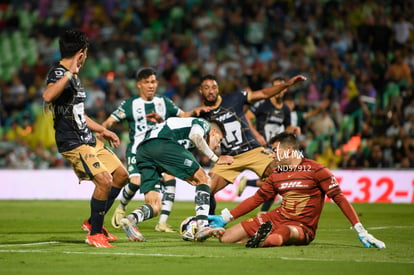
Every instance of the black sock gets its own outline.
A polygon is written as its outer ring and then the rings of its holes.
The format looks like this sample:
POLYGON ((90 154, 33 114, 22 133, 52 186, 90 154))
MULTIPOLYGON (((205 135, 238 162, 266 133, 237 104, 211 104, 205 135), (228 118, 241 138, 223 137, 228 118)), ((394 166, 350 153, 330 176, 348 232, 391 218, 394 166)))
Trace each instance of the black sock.
POLYGON ((247 180, 246 185, 247 186, 257 187, 256 182, 258 180, 247 180))
POLYGON ((91 230, 90 235, 93 235, 98 233, 102 233, 102 229, 104 221, 106 201, 98 200, 92 197, 90 204, 91 208, 91 215, 90 222, 92 226, 91 230))
POLYGON ((272 199, 265 201, 262 205, 261 207, 261 211, 265 211, 265 212, 269 211, 269 210, 271 207, 273 203, 274 199, 272 199))
POLYGON ((210 198, 210 204, 209 215, 214 215, 215 213, 216 205, 216 201, 213 193, 212 195, 211 193, 210 198))
POLYGON ((107 200, 105 211, 107 213, 112 206, 115 200, 119 194, 121 190, 121 188, 116 187, 112 186, 107 200))

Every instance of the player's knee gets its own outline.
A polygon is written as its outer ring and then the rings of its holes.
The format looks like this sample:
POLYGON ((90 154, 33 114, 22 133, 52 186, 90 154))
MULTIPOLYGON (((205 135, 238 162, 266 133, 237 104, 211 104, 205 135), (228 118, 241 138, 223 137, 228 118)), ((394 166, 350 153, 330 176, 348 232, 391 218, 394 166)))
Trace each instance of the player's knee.
POLYGON ((232 242, 230 240, 231 234, 230 234, 226 231, 219 237, 219 241, 223 243, 228 243, 232 242))
POLYGON ((103 172, 98 174, 94 177, 94 180, 96 184, 99 188, 109 192, 113 182, 113 178, 112 175, 107 172, 103 172))
POLYGON ((122 166, 115 170, 115 171, 113 174, 113 184, 114 186, 122 188, 128 181, 128 173, 123 166, 122 166))
POLYGON ((267 247, 270 246, 281 246, 288 243, 290 239, 291 232, 289 227, 285 226, 282 226, 278 228, 270 234, 266 240, 264 241, 263 246, 267 247))
POLYGON ((140 176, 134 176, 129 179, 130 183, 131 183, 137 186, 141 186, 140 185, 141 180, 140 182, 140 176))
POLYGON ((194 174, 191 178, 186 178, 185 180, 189 182, 190 184, 195 185, 205 184, 209 186, 210 188, 210 178, 205 172, 202 168, 199 168, 194 174))

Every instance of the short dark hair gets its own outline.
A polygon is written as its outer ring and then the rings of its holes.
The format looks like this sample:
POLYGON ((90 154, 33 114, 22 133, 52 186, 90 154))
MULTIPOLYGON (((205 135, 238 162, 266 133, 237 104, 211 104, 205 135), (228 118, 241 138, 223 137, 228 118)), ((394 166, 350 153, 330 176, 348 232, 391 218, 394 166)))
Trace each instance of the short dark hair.
POLYGON ((141 81, 139 80, 145 79, 151 76, 151 75, 155 75, 156 77, 156 72, 153 68, 149 67, 144 67, 146 68, 141 68, 141 69, 137 71, 136 76, 136 81, 141 81))
POLYGON ((218 125, 217 126, 221 132, 224 138, 226 135, 226 131, 224 125, 221 121, 215 120, 210 120, 209 123, 212 124, 218 125))
POLYGON ((218 82, 216 77, 215 76, 211 74, 208 74, 204 76, 201 78, 200 84, 206 80, 213 80, 217 82, 218 82))
POLYGON ((68 58, 72 57, 80 50, 84 50, 89 47, 89 40, 87 36, 84 32, 78 30, 70 29, 70 30, 63 31, 65 32, 60 36, 59 41, 59 46, 61 57, 62 58, 68 58))
POLYGON ((271 145, 276 142, 279 142, 283 145, 288 145, 294 147, 292 148, 296 150, 300 149, 300 147, 298 141, 296 137, 293 133, 285 132, 283 132, 274 136, 269 140, 269 144, 271 145))

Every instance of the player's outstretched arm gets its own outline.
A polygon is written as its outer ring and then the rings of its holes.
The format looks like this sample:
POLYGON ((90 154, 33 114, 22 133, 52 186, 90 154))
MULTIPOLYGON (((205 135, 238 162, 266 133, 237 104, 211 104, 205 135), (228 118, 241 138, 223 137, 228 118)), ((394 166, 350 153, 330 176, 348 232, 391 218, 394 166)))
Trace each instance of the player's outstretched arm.
POLYGON ((356 223, 353 227, 356 231, 358 234, 358 238, 360 241, 364 246, 364 247, 369 248, 373 247, 374 248, 386 248, 385 243, 377 239, 372 235, 368 233, 368 232, 363 226, 361 223, 356 223))
POLYGON ((385 243, 377 239, 366 230, 361 223, 353 207, 345 197, 341 191, 332 198, 337 205, 338 205, 341 210, 351 223, 358 234, 359 239, 364 246, 368 248, 372 247, 377 248, 385 248, 385 243))

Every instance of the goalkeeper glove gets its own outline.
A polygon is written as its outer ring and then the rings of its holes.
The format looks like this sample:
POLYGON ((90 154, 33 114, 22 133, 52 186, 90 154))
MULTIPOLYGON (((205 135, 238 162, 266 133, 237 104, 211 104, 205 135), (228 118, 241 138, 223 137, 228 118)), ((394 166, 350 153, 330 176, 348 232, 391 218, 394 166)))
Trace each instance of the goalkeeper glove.
POLYGON ((384 248, 386 247, 384 242, 380 241, 370 234, 368 232, 363 226, 361 223, 358 223, 354 225, 354 229, 357 231, 360 242, 367 248, 373 247, 378 248, 384 248))
POLYGON ((234 219, 230 212, 227 208, 226 208, 222 210, 221 215, 208 215, 208 220, 210 221, 210 225, 213 227, 224 227, 229 222, 233 220, 234 219))
POLYGON ((227 224, 223 219, 221 215, 208 215, 208 220, 210 223, 210 227, 223 227, 227 224))

